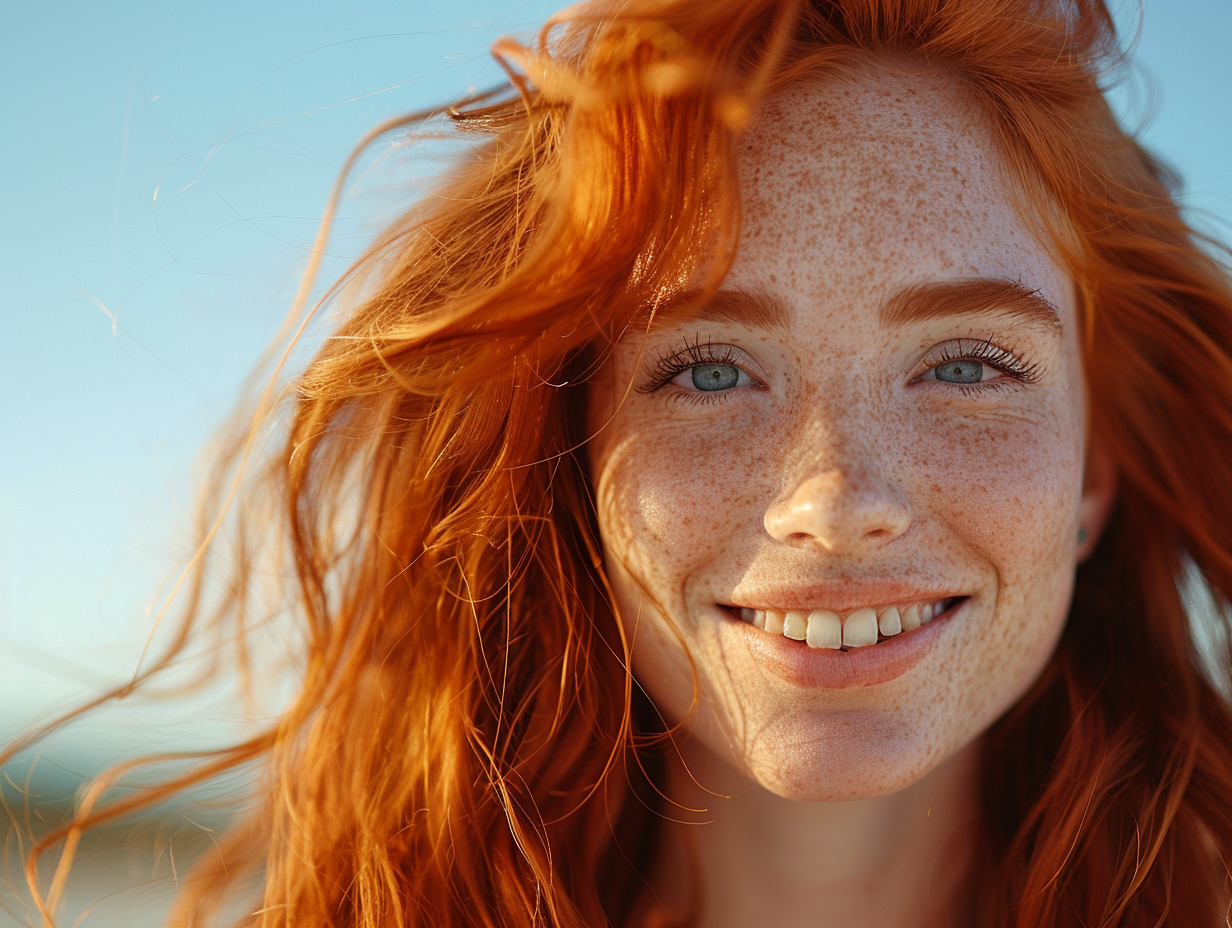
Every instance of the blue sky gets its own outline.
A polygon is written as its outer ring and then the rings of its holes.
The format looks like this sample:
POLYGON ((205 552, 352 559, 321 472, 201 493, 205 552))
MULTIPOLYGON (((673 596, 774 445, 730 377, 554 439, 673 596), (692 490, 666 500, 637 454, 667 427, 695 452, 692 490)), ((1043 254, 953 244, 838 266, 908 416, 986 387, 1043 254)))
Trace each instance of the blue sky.
MULTIPOLYGON (((352 142, 387 116, 445 101, 498 79, 486 49, 499 34, 529 30, 560 4, 541 1, 489 0, 459 4, 358 0, 349 4, 217 2, 202 6, 129 2, 52 2, 9 4, 0 38, 3 190, 0 194, 0 262, 4 403, 0 421, 0 738, 29 722, 36 714, 131 670, 149 621, 147 612, 187 550, 193 462, 202 444, 225 415, 246 372, 274 332, 289 301, 329 187, 352 142)), ((1138 75, 1117 98, 1131 125, 1152 113, 1144 138, 1186 178, 1185 200, 1208 231, 1232 240, 1232 67, 1225 45, 1232 32, 1232 5, 1222 0, 1145 0, 1138 75)), ((385 186, 400 181, 397 170, 424 170, 395 156, 383 160, 349 203, 331 253, 335 273, 379 224, 385 186)), ((1137 4, 1120 3, 1119 20, 1132 24, 1137 4)))

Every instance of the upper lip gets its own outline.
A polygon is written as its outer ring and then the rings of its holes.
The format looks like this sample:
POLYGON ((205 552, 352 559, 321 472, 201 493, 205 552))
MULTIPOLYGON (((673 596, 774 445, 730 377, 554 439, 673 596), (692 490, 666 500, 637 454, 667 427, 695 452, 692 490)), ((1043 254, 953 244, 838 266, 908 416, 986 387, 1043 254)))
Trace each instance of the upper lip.
POLYGON ((954 588, 940 588, 905 582, 835 581, 817 585, 737 589, 724 604, 735 607, 786 612, 825 609, 840 613, 864 607, 878 608, 893 605, 934 602, 953 597, 968 595, 954 588))

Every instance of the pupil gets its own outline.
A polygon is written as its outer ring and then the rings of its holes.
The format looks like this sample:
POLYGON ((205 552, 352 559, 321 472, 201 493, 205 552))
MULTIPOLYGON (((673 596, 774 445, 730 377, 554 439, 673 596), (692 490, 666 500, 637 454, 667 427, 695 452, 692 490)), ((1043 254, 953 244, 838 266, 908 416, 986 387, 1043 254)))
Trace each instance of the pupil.
POLYGON ((974 360, 956 360, 939 366, 936 370, 937 379, 947 382, 963 384, 978 383, 982 380, 982 363, 974 360))
POLYGON ((739 370, 731 364, 704 364, 694 366, 692 370, 692 380, 694 387, 700 390, 710 392, 729 389, 737 385, 739 370))

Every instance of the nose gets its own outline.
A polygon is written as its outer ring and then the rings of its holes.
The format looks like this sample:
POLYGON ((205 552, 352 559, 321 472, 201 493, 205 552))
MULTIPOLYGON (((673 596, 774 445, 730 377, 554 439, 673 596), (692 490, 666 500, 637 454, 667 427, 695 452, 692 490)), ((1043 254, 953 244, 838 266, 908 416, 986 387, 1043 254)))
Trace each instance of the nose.
POLYGON ((812 466, 806 464, 790 481, 785 490, 767 509, 764 520, 766 530, 774 539, 797 546, 816 545, 828 551, 854 553, 884 545, 903 535, 911 524, 910 506, 902 490, 889 479, 877 452, 858 443, 845 446, 839 462, 838 456, 823 452, 829 460, 819 461, 814 451, 812 466))

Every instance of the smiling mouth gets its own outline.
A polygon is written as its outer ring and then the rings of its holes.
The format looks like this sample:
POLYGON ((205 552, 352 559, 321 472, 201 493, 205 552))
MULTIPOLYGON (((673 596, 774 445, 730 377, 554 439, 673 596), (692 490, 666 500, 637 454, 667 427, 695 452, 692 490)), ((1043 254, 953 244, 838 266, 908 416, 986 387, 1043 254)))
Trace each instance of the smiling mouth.
POLYGON ((933 600, 874 607, 862 607, 843 614, 824 609, 808 611, 783 611, 727 606, 727 610, 743 621, 768 633, 803 642, 813 649, 845 650, 870 646, 924 626, 966 601, 967 596, 952 596, 933 600))

